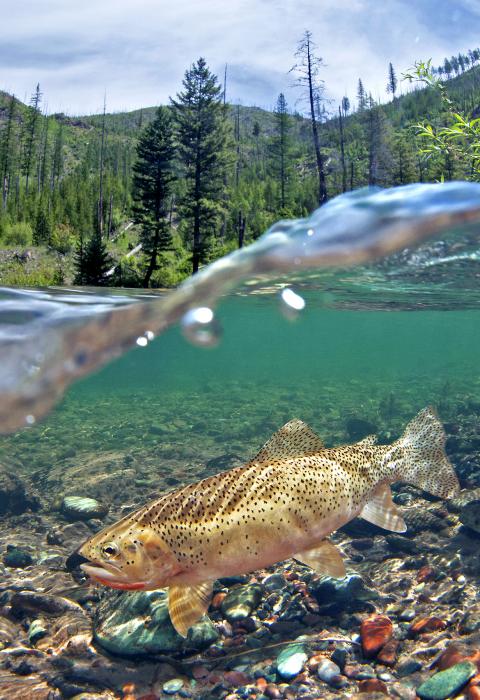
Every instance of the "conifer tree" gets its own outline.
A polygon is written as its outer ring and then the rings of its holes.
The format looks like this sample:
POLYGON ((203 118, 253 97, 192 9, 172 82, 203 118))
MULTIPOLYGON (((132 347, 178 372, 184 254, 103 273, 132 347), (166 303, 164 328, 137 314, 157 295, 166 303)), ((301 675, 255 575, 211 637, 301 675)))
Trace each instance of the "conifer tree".
POLYGON ((42 95, 39 84, 37 84, 35 92, 32 96, 27 120, 25 126, 24 160, 23 165, 23 172, 25 176, 25 192, 28 196, 29 180, 34 158, 36 137, 38 121, 40 116, 40 111, 39 109, 42 95))
POLYGON ((288 178, 290 167, 289 159, 290 143, 289 133, 291 128, 290 119, 288 112, 287 103, 284 94, 280 92, 274 114, 275 116, 275 133, 272 146, 274 171, 275 175, 278 180, 280 188, 280 199, 279 204, 281 209, 285 209, 287 198, 287 192, 288 178))
POLYGON ((365 111, 367 104, 367 95, 361 79, 359 79, 358 84, 357 92, 358 104, 358 111, 365 111))
POLYGON ((232 148, 226 110, 223 101, 222 87, 218 82, 217 77, 211 73, 204 58, 199 58, 185 73, 182 91, 172 100, 179 144, 179 153, 184 173, 184 189, 180 203, 183 220, 188 228, 187 234, 192 250, 192 272, 197 272, 201 262, 205 261, 210 240, 219 228, 224 208, 225 173, 232 160, 232 148))
POLYGON ((387 93, 391 93, 394 99, 397 88, 398 82, 394 68, 391 62, 389 64, 388 72, 387 93))
POLYGON ((103 286, 107 284, 108 280, 107 272, 111 266, 111 260, 106 250, 106 247, 98 229, 94 231, 85 247, 81 238, 75 261, 75 267, 76 271, 75 280, 75 284, 94 286, 103 286))
POLYGON ((42 202, 40 204, 37 211, 33 233, 33 244, 37 246, 42 245, 47 245, 50 243, 52 234, 52 227, 50 219, 42 202))
POLYGON ((345 96, 342 98, 341 107, 343 114, 343 116, 347 116, 347 115, 350 110, 350 102, 349 97, 345 96))
POLYGON ((323 99, 324 89, 324 83, 319 77, 320 68, 324 65, 321 57, 315 56, 315 45, 310 31, 306 31, 298 46, 296 54, 298 61, 290 70, 298 75, 295 85, 306 89, 315 152, 318 177, 318 202, 320 206, 327 201, 326 170, 325 165, 325 158, 321 149, 317 120, 318 108, 323 99))
POLYGON ((12 95, 10 99, 7 118, 7 123, 3 135, 1 146, 1 166, 2 188, 2 208, 6 209, 7 205, 8 195, 10 187, 12 160, 12 146, 14 122, 16 105, 15 97, 12 95))
POLYGON ((152 275, 157 266, 158 255, 160 251, 169 249, 172 245, 171 227, 168 218, 173 183, 175 178, 173 173, 174 145, 173 125, 169 110, 164 107, 159 107, 154 120, 141 134, 137 147, 137 159, 133 167, 134 221, 141 225, 140 241, 148 262, 143 281, 144 286, 148 287, 152 275))

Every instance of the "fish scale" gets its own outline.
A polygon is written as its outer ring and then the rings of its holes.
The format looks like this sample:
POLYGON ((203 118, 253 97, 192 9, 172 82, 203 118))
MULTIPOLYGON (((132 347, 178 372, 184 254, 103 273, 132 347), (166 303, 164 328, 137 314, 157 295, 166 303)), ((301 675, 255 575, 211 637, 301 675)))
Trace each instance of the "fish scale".
POLYGON ((458 481, 444 451, 445 435, 441 424, 432 409, 426 408, 409 423, 403 436, 391 445, 378 446, 373 435, 353 445, 326 449, 316 434, 301 420, 292 420, 275 433, 250 463, 202 480, 167 494, 92 537, 78 551, 90 563, 81 565, 93 579, 111 587, 130 590, 168 587, 170 617, 181 635, 207 611, 214 579, 248 572, 293 557, 324 574, 343 577, 345 570, 339 550, 327 539, 328 535, 357 516, 391 531, 404 533, 406 526, 399 510, 393 502, 389 484, 398 480, 406 481, 442 497, 452 497, 458 493, 458 481))

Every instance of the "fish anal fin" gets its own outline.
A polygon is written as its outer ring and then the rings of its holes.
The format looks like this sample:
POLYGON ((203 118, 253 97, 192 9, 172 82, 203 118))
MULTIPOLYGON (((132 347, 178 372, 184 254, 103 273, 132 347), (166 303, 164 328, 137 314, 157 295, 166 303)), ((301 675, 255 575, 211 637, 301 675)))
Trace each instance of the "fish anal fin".
POLYGON ((212 594, 213 584, 210 580, 192 586, 172 585, 168 587, 168 608, 171 621, 175 629, 181 636, 186 637, 190 627, 200 620, 207 610, 209 606, 212 594))
POLYGON ((404 532, 408 529, 398 507, 393 503, 391 490, 388 484, 380 484, 373 493, 371 498, 365 505, 360 513, 360 517, 384 529, 395 532, 404 532))
POLYGON ((346 575, 345 566, 340 552, 334 544, 326 538, 313 548, 295 554, 293 558, 309 566, 320 574, 330 576, 336 578, 341 578, 346 575))
POLYGON ((252 461, 267 461, 289 457, 297 457, 318 452, 324 450, 325 448, 321 440, 306 423, 298 419, 293 419, 285 424, 285 425, 272 435, 252 461))

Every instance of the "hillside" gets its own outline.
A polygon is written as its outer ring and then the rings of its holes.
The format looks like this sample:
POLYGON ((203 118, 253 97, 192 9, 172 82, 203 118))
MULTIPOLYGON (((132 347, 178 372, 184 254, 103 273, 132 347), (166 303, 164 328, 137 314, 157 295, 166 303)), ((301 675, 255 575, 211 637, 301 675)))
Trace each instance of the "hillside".
MULTIPOLYGON (((139 227, 132 226, 132 171, 139 135, 156 116, 156 107, 113 114, 71 117, 61 114, 42 116, 40 103, 28 106, 0 91, 0 161, 2 188, 0 219, 0 284, 43 284, 73 281, 75 251, 82 250, 101 216, 100 230, 118 274, 109 279, 115 283, 139 285, 142 254, 125 258, 127 252, 138 244, 139 227)), ((298 114, 288 116, 285 146, 285 205, 281 206, 278 149, 279 115, 258 108, 228 105, 227 113, 232 135, 232 160, 227 182, 223 223, 209 243, 208 260, 238 246, 240 226, 244 228, 244 242, 257 238, 277 218, 304 216, 318 204, 315 159, 309 120, 298 114)), ((374 184, 386 187, 416 181, 434 181, 442 177, 444 164, 438 159, 422 157, 413 126, 425 119, 438 126, 446 120, 438 92, 426 87, 414 90, 380 106, 368 99, 368 107, 342 113, 342 126, 337 115, 319 124, 321 144, 326 160, 328 197, 335 196, 343 190, 374 184)), ((162 254, 162 263, 152 279, 154 285, 173 285, 189 272, 189 235, 176 208, 183 188, 180 176, 172 202, 173 247, 162 254)), ((467 114, 478 114, 480 102, 480 67, 475 66, 446 82, 448 93, 457 108, 467 114)), ((468 163, 452 162, 449 172, 452 178, 469 176, 468 163)))

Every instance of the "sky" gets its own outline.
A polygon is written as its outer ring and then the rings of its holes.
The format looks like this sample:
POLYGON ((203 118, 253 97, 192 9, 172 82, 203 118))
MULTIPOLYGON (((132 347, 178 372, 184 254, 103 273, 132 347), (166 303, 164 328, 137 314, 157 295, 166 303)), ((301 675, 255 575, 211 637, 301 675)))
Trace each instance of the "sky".
POLYGON ((166 103, 180 88, 185 69, 202 55, 211 69, 223 81, 224 65, 228 65, 227 101, 272 109, 280 92, 284 92, 290 108, 302 111, 299 90, 294 88, 292 75, 288 72, 294 63, 296 47, 306 29, 310 30, 325 65, 321 73, 332 108, 344 94, 354 101, 359 77, 375 99, 385 100, 388 63, 392 62, 399 76, 417 60, 432 58, 435 66, 445 57, 480 46, 480 0, 81 0, 16 0, 2 15, 0 34, 0 87, 27 102, 38 82, 44 96, 44 107, 50 113, 62 111, 71 115, 101 112, 105 93, 108 112, 128 110, 166 103))

